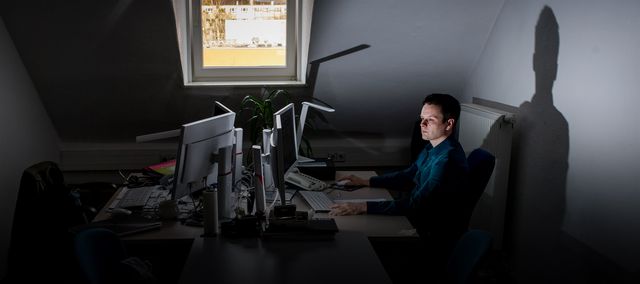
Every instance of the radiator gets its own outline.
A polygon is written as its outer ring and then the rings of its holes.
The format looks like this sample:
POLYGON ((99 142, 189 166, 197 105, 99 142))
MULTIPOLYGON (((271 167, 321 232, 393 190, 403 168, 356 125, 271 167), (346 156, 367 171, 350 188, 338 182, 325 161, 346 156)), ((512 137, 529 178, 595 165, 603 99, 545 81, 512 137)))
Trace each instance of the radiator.
POLYGON ((486 188, 475 208, 470 223, 471 228, 489 231, 494 237, 494 248, 498 249, 502 248, 504 231, 506 203, 513 129, 515 121, 515 114, 475 104, 462 104, 458 130, 458 138, 467 155, 476 148, 482 148, 493 154, 496 158, 495 168, 486 188))

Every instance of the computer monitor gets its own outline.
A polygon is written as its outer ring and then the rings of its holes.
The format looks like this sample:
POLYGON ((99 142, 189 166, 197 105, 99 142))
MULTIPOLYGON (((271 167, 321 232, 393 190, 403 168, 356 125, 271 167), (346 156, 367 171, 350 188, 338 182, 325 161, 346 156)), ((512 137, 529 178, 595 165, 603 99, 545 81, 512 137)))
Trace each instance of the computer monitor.
POLYGON ((298 157, 298 152, 296 140, 295 110, 293 104, 291 103, 274 113, 273 117, 274 127, 272 138, 272 147, 271 152, 272 158, 275 158, 275 162, 272 160, 272 169, 275 183, 279 191, 281 204, 285 206, 285 175, 295 168, 298 157))
MULTIPOLYGON (((243 144, 243 128, 235 128, 233 149, 232 150, 233 153, 231 162, 232 164, 232 172, 233 178, 232 182, 234 185, 242 178, 242 174, 243 144)), ((232 111, 222 104, 216 100, 214 107, 213 112, 214 117, 216 115, 228 113, 232 111)))
POLYGON ((234 140, 234 129, 235 113, 230 110, 219 102, 215 102, 214 115, 208 118, 182 125, 180 132, 180 139, 174 177, 174 182, 171 192, 172 199, 179 199, 194 192, 201 190, 212 184, 217 182, 218 174, 218 162, 221 161, 230 163, 231 153, 230 148, 233 144, 234 140), (221 157, 221 152, 229 157, 221 157), (229 151, 221 151, 229 147, 229 151))

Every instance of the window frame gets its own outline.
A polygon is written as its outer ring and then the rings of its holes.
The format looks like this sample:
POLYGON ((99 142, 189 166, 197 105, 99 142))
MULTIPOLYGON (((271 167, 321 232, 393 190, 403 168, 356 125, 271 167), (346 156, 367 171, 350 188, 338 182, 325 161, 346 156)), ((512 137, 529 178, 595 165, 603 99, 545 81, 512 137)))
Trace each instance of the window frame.
POLYGON ((189 3, 187 10, 188 15, 187 26, 187 59, 183 67, 188 73, 185 80, 187 86, 209 85, 230 86, 254 86, 277 85, 305 85, 306 65, 311 19, 311 10, 313 6, 313 1, 293 0, 287 0, 287 24, 286 67, 226 67, 204 68, 202 61, 203 52, 201 22, 201 0, 186 1, 189 3), (310 5, 304 9, 303 5, 310 5))

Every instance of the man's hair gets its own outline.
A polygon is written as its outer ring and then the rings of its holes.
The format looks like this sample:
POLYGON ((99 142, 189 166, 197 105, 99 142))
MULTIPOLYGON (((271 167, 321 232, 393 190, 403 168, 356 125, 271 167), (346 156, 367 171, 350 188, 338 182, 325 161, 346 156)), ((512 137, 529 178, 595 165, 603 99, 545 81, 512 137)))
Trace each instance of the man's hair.
POLYGON ((453 118, 457 124, 460 114, 461 109, 460 104, 457 99, 452 96, 448 94, 433 93, 425 97, 423 103, 423 107, 425 104, 441 106, 440 107, 443 114, 443 122, 445 122, 449 119, 453 118))

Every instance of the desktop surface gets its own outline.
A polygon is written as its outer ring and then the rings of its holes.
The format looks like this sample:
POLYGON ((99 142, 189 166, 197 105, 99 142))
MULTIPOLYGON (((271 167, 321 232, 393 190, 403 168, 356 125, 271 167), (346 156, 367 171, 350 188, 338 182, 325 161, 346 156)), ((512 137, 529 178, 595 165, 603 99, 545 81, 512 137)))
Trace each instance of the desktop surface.
POLYGON ((371 245, 364 234, 356 232, 340 232, 335 234, 334 239, 330 240, 302 240, 298 241, 274 239, 244 238, 235 239, 227 238, 195 238, 187 261, 184 267, 179 283, 259 283, 263 284, 310 283, 392 283, 371 245))
MULTIPOLYGON (((370 214, 342 216, 329 216, 330 213, 316 212, 313 217, 322 218, 334 218, 338 227, 342 231, 350 231, 361 232, 370 237, 383 238, 392 237, 413 238, 418 239, 418 236, 410 222, 405 216, 379 215, 370 214)), ((352 202, 382 200, 392 200, 393 198, 387 189, 379 188, 364 187, 353 191, 336 190, 328 189, 324 190, 331 199, 337 202, 352 202)), ((374 171, 338 171, 336 174, 337 179, 353 174, 365 178, 376 175, 374 171)), ((306 211, 310 209, 307 203, 298 195, 294 195, 293 202, 297 207, 297 211, 306 211)))
MULTIPOLYGON (((131 215, 131 217, 142 216, 148 217, 149 221, 157 221, 161 223, 160 228, 158 229, 146 231, 141 231, 137 233, 124 236, 123 240, 191 240, 203 234, 203 227, 197 227, 182 225, 178 220, 163 220, 157 217, 152 217, 156 214, 147 210, 135 209, 131 215)), ((107 222, 115 217, 109 212, 111 204, 116 204, 124 188, 119 188, 91 222, 94 223, 107 222)))
MULTIPOLYGON (((375 215, 329 216, 328 213, 315 213, 314 217, 319 218, 334 218, 340 231, 344 231, 363 232, 367 237, 386 238, 391 237, 414 238, 418 238, 417 234, 412 233, 413 228, 411 224, 405 216, 375 215)), ((178 220, 162 220, 162 228, 159 230, 148 231, 126 236, 125 239, 132 240, 141 240, 150 239, 154 240, 167 239, 192 239, 200 237, 203 233, 203 228, 183 225, 178 220)), ((392 197, 386 189, 365 187, 354 191, 330 190, 325 190, 331 199, 342 201, 356 201, 369 200, 392 199, 392 197)), ((299 196, 295 194, 292 199, 293 203, 296 204, 298 211, 308 211, 309 207, 305 201, 299 196)), ((340 171, 336 173, 338 178, 351 174, 355 174, 364 177, 376 174, 374 172, 352 171, 340 171)), ((104 207, 93 221, 99 221, 109 219, 111 215, 107 212, 108 206, 104 207)), ((110 204, 116 199, 119 194, 121 189, 119 189, 106 204, 110 204)))
MULTIPOLYGON (((390 283, 385 270, 388 263, 376 256, 381 248, 393 252, 393 263, 398 262, 395 256, 409 250, 398 251, 398 244, 406 245, 420 240, 405 216, 374 215, 330 216, 326 213, 315 213, 314 218, 333 218, 339 230, 335 235, 335 242, 306 243, 311 240, 271 239, 267 240, 249 239, 202 239, 203 228, 183 225, 178 220, 163 220, 161 229, 137 233, 122 238, 129 244, 139 246, 165 247, 169 243, 172 248, 177 240, 184 249, 185 264, 183 273, 176 271, 180 276, 172 276, 171 280, 181 277, 181 283, 193 283, 197 281, 228 283, 275 283, 280 280, 284 283, 340 283, 342 279, 352 282, 390 283), (206 249, 231 254, 234 258, 223 261, 222 267, 226 267, 233 263, 235 270, 220 276, 216 276, 221 267, 213 268, 215 261, 222 261, 211 253, 197 253, 206 249), (255 271, 256 275, 237 275, 242 271, 248 272, 255 271), (319 280, 304 278, 305 271, 319 280), (345 243, 358 243, 351 248, 343 248, 345 243), (365 263, 376 262, 363 266, 358 264, 366 257, 365 263), (264 255, 257 255, 251 248, 256 248, 264 255), (244 262, 249 262, 248 269, 242 269, 244 262), (335 269, 328 273, 318 273, 328 269, 335 269), (369 280, 369 273, 382 276, 372 276, 373 280, 369 280), (276 254, 278 249, 289 253, 276 254), (293 271, 303 271, 290 276, 293 271), (297 268, 290 271, 285 267, 297 268), (267 281, 262 278, 273 277, 267 281)), ((341 200, 376 199, 392 199, 391 195, 387 190, 379 188, 363 188, 353 191, 335 190, 328 192, 331 198, 341 200)), ((299 212, 309 210, 307 203, 296 194, 292 198, 299 212)), ((104 206, 93 221, 109 219, 108 206, 104 206)), ((338 172, 337 177, 352 174, 363 176, 374 172, 338 172)), ((118 197, 119 189, 106 204, 110 204, 118 197)), ((158 267, 167 261, 158 256, 161 260, 158 267)))

